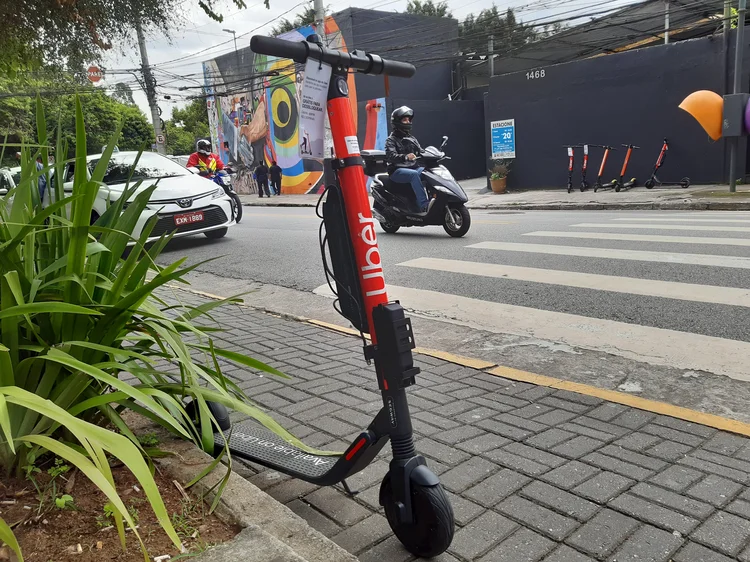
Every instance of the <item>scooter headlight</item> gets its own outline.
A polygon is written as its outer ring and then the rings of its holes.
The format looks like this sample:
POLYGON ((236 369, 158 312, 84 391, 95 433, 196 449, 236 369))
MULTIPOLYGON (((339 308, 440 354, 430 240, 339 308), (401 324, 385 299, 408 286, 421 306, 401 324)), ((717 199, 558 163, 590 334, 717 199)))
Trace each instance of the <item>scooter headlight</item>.
POLYGON ((432 186, 435 190, 448 194, 452 194, 451 190, 443 186, 439 185, 436 185, 432 186))

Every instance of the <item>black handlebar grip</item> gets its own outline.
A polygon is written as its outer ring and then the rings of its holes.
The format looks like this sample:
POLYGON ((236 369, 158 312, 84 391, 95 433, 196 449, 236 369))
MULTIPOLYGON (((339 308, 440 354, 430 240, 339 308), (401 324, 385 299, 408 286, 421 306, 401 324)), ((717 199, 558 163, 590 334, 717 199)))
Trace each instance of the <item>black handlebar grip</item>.
POLYGON ((300 63, 305 62, 308 56, 309 50, 309 46, 306 42, 298 41, 294 42, 258 35, 256 35, 251 38, 250 44, 252 52, 282 58, 288 58, 300 63))
POLYGON ((404 78, 410 78, 416 73, 416 69, 413 64, 393 60, 383 59, 383 74, 404 78))

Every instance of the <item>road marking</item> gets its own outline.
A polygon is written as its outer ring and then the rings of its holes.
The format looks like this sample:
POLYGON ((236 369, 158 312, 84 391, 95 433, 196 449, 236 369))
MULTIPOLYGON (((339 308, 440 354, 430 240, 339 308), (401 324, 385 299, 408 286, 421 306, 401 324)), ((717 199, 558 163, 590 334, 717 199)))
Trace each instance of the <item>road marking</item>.
MULTIPOLYGON (((712 223, 716 222, 725 223, 740 223, 745 224, 750 223, 750 219, 723 219, 687 218, 689 217, 683 218, 663 217, 665 218, 658 218, 658 222, 708 222, 712 223)), ((629 217, 624 218, 613 218, 612 221, 647 221, 654 222, 654 218, 629 217)))
MULTIPOLYGON (((660 328, 498 303, 432 291, 388 285, 388 299, 397 300, 414 315, 496 333, 509 334, 561 343, 575 347, 608 353, 656 365, 668 366, 679 369, 700 370, 744 381, 750 381, 746 358, 750 355, 750 343, 660 328)), ((334 298, 326 284, 314 290, 316 294, 334 298)))
POLYGON ((638 224, 622 224, 600 223, 578 223, 570 226, 574 227, 595 228, 611 228, 634 229, 671 230, 705 231, 738 232, 750 232, 750 227, 713 226, 703 225, 690 225, 638 224))
POLYGON ((397 265, 438 271, 458 273, 487 277, 556 285, 647 296, 735 306, 750 307, 750 290, 746 289, 655 280, 575 272, 559 270, 512 266, 507 265, 423 257, 401 263, 397 265))
POLYGON ((629 234, 621 234, 598 232, 542 231, 536 231, 522 234, 525 236, 531 236, 561 238, 591 239, 600 240, 640 241, 645 242, 677 243, 692 244, 717 245, 750 246, 750 239, 734 238, 692 237, 683 236, 663 235, 629 234))
POLYGON ((705 265, 705 266, 750 269, 750 258, 730 256, 649 251, 627 250, 606 248, 566 246, 539 244, 509 243, 487 241, 467 246, 468 248, 559 255, 654 262, 676 264, 705 265))

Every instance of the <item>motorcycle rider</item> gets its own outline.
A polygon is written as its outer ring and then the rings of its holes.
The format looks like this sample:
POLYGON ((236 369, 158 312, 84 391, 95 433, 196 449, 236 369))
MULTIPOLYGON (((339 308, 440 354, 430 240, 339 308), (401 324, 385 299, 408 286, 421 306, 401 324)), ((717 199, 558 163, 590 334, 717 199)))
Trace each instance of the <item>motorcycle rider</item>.
POLYGON ((429 210, 429 203, 427 195, 421 181, 421 174, 424 168, 417 165, 417 157, 423 150, 416 138, 411 135, 412 124, 414 113, 412 109, 406 106, 401 106, 392 112, 391 121, 393 131, 385 142, 387 169, 391 180, 396 183, 406 183, 410 184, 414 192, 419 210, 423 214, 429 210))
POLYGON ((211 144, 208 140, 202 139, 196 142, 196 152, 190 155, 186 167, 190 168, 193 167, 198 168, 200 175, 205 176, 213 176, 216 172, 224 169, 224 165, 219 156, 211 152, 211 144))

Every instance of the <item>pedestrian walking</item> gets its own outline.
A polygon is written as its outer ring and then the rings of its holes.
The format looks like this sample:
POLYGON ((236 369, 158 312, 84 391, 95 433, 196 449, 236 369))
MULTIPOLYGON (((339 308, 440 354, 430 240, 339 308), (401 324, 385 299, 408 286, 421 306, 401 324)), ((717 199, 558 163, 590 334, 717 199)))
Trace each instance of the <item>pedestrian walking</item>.
POLYGON ((260 163, 255 170, 255 174, 258 185, 259 197, 263 198, 264 192, 267 197, 271 198, 270 197, 268 179, 269 169, 262 159, 260 163))
POLYGON ((274 159, 269 169, 270 173, 270 182, 272 193, 276 195, 281 195, 281 184, 283 171, 274 159))

